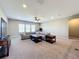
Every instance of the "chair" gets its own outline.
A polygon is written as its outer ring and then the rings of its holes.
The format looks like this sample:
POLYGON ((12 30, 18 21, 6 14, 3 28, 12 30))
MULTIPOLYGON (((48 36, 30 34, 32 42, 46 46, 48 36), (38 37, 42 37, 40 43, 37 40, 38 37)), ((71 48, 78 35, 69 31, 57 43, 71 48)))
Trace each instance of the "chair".
POLYGON ((51 43, 57 42, 56 41, 56 36, 54 35, 46 35, 45 38, 46 40, 44 41, 51 43))

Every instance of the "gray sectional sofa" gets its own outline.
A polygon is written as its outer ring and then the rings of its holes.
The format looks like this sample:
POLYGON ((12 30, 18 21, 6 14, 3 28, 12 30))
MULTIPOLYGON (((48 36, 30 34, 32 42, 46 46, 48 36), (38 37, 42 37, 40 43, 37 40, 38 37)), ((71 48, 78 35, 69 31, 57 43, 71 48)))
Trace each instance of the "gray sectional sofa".
POLYGON ((21 39, 22 40, 30 39, 30 35, 33 34, 35 34, 35 32, 30 32, 26 33, 28 32, 22 32, 24 33, 20 33, 21 39))

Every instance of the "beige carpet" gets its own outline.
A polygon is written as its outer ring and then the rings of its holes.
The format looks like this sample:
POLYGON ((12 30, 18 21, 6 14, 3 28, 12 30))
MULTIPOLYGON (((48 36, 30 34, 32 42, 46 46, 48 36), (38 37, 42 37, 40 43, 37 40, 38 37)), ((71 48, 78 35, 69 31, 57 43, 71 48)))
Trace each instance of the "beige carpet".
POLYGON ((3 58, 4 59, 79 59, 79 51, 74 50, 75 48, 79 48, 79 41, 78 40, 76 41, 72 40, 74 41, 70 40, 58 39, 56 43, 52 44, 49 43, 44 41, 36 44, 37 43, 35 43, 29 39, 27 40, 21 40, 18 38, 13 38, 11 42, 10 52, 10 56, 3 58))

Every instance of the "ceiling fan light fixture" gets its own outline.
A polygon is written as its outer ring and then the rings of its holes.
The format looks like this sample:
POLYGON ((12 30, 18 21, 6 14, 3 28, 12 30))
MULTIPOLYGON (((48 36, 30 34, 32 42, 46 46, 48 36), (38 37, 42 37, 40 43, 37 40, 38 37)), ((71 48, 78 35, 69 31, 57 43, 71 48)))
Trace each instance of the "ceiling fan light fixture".
POLYGON ((35 19, 35 21, 39 21, 40 19, 38 17, 34 17, 35 19))

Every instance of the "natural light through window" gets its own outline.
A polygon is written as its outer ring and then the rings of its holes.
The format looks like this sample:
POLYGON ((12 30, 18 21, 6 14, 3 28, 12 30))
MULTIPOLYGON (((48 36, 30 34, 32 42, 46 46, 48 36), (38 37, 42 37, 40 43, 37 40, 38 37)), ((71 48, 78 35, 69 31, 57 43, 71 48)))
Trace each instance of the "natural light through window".
POLYGON ((31 25, 31 32, 35 32, 35 25, 31 25))
POLYGON ((35 24, 19 24, 19 32, 35 32, 36 29, 35 24))
POLYGON ((27 30, 24 31, 29 32, 30 32, 30 24, 26 24, 25 27, 26 25, 25 29, 27 30))
POLYGON ((24 32, 24 24, 19 24, 19 32, 24 32))

